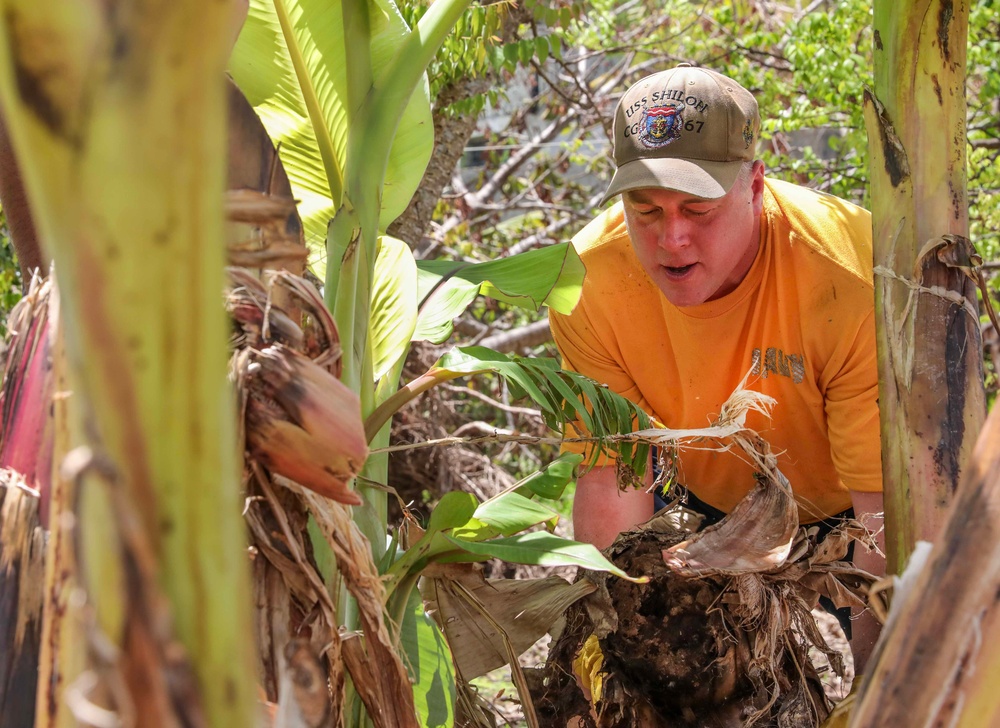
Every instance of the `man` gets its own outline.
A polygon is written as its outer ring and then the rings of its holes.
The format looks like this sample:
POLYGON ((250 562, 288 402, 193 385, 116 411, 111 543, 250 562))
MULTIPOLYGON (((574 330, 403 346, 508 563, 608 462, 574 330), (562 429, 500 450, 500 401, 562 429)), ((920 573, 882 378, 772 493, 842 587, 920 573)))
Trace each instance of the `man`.
MULTIPOLYGON (((794 490, 802 523, 822 522, 851 512, 875 532, 881 529, 882 498, 870 217, 866 211, 834 197, 765 178, 762 162, 754 159, 760 124, 756 99, 736 82, 712 71, 683 64, 640 80, 623 95, 615 112, 613 134, 616 171, 604 198, 623 197, 573 239, 588 269, 580 302, 571 315, 549 314, 553 333, 566 367, 588 375, 635 402, 669 428, 703 427, 715 419, 728 396, 750 371, 749 387, 776 399, 771 420, 751 411, 746 422, 769 442, 794 490)), ((643 490, 619 491, 613 462, 606 459, 578 479, 573 515, 576 537, 604 549, 621 532, 653 516, 654 495, 643 490)), ((735 453, 687 449, 681 453, 677 479, 691 491, 690 507, 717 517, 730 510, 753 487, 752 467, 735 453)), ((862 669, 878 628, 867 614, 853 623, 856 669, 862 669)), ((884 556, 857 548, 855 565, 877 574, 884 573, 884 556)))

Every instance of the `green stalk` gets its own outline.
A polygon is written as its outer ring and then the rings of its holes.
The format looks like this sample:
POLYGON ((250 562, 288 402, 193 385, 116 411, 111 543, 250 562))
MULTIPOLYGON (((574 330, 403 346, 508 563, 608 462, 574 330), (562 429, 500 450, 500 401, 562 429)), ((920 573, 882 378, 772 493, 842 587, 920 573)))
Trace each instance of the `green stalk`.
POLYGON ((469 375, 467 372, 457 372, 441 369, 431 369, 426 373, 406 384, 380 404, 365 420, 365 434, 372 449, 376 449, 379 445, 374 444, 375 437, 390 420, 392 416, 408 403, 424 392, 440 383, 469 375))
POLYGON ((447 36, 470 4, 471 0, 436 0, 420 20, 383 75, 383 86, 375 88, 370 106, 364 107, 358 120, 362 134, 360 141, 362 149, 368 148, 377 149, 380 142, 385 148, 384 158, 380 159, 376 156, 371 162, 371 169, 381 169, 382 173, 375 179, 382 179, 389 154, 389 143, 393 137, 404 108, 423 77, 425 71, 447 36))
MULTIPOLYGON (((203 710, 206 725, 246 727, 254 721, 254 671, 249 580, 240 505, 234 404, 226 377, 228 327, 220 301, 224 259, 223 196, 226 156, 224 74, 231 11, 227 3, 140 1, 117 5, 114 14, 97 5, 69 1, 2 0, 0 31, 0 99, 36 221, 57 269, 69 367, 78 383, 71 395, 84 420, 94 471, 110 488, 116 521, 77 532, 87 552, 122 561, 129 576, 127 598, 116 606, 98 600, 96 620, 104 625, 103 608, 124 609, 127 634, 111 634, 133 704, 144 707, 143 726, 178 725, 203 710), (187 657, 166 670, 166 648, 177 640, 187 657), (180 698, 179 685, 187 686, 187 701, 180 698)), ((54 674, 52 688, 63 692, 71 681, 54 674)), ((56 649, 83 650, 84 644, 66 642, 56 649)), ((69 514, 52 514, 56 524, 69 514)))
MULTIPOLYGON (((339 210, 327 240, 328 264, 334 268, 327 276, 327 296, 341 332, 345 353, 355 360, 344 367, 358 373, 369 355, 366 338, 370 309, 371 283, 376 255, 382 187, 392 142, 403 111, 437 50, 471 0, 438 0, 420 21, 382 76, 382 85, 376 86, 372 79, 370 56, 362 52, 351 58, 348 67, 348 85, 350 129, 346 163, 347 197, 352 225, 337 222, 344 210, 339 210), (363 252, 365 257, 356 262, 351 260, 363 252), (350 329, 348 338, 344 336, 344 327, 350 329)), ((345 32, 369 35, 367 2, 343 2, 345 32)), ((367 48, 369 43, 359 43, 358 47, 367 48)))
MULTIPOLYGON (((328 229, 326 299, 338 327, 344 354, 342 381, 361 395, 362 415, 368 417, 377 407, 369 333, 373 276, 377 251, 382 191, 391 145, 403 112, 434 54, 470 0, 438 0, 409 38, 383 76, 386 85, 379 89, 373 82, 370 52, 370 23, 367 0, 345 0, 342 5, 344 33, 360 51, 347 59, 349 137, 345 165, 346 188, 342 204, 328 229)), ((371 544, 376 563, 384 552, 388 509, 384 492, 358 485, 366 504, 355 511, 355 520, 371 544)), ((370 457, 362 473, 376 482, 387 482, 388 455, 370 457)), ((341 599, 341 618, 348 627, 357 623, 351 599, 341 599)), ((370 440, 383 428, 384 422, 368 435, 370 440)))

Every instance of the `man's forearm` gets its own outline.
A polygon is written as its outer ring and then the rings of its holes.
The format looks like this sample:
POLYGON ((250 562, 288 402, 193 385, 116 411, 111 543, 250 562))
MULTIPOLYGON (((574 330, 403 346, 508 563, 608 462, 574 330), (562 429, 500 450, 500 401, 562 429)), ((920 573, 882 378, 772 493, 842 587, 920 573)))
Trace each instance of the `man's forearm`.
POLYGON ((573 506, 574 538, 579 541, 590 543, 601 549, 611 545, 619 534, 648 519, 653 515, 653 496, 642 489, 623 491, 618 488, 614 465, 592 469, 578 478, 573 506))
MULTIPOLYGON (((854 565, 858 568, 880 577, 886 574, 883 498, 881 493, 864 493, 852 491, 852 501, 854 505, 855 516, 874 536, 876 548, 869 550, 859 544, 854 544, 854 565)), ((852 618, 852 634, 851 645, 855 666, 855 673, 860 674, 866 670, 868 662, 881 631, 881 626, 869 610, 856 610, 852 618)))

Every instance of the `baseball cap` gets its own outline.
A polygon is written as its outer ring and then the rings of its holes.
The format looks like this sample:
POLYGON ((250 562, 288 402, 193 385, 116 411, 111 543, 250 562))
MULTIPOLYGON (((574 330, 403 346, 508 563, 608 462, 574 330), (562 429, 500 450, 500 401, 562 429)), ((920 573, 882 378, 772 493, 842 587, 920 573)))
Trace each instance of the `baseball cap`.
POLYGON ((726 194, 735 182, 744 163, 754 160, 760 125, 758 106, 752 94, 730 78, 708 69, 682 64, 676 67, 647 76, 629 88, 619 101, 613 121, 613 156, 617 168, 601 204, 624 191, 651 187, 677 190, 705 198, 717 198, 726 194))

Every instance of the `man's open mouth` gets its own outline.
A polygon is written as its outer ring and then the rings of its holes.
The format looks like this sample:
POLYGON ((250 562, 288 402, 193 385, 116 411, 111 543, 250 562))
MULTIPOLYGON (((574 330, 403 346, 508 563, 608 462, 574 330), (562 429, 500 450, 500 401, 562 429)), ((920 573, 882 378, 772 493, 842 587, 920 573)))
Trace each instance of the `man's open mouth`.
POLYGON ((683 276, 694 267, 694 264, 690 264, 683 266, 663 266, 669 275, 674 276, 683 276))

